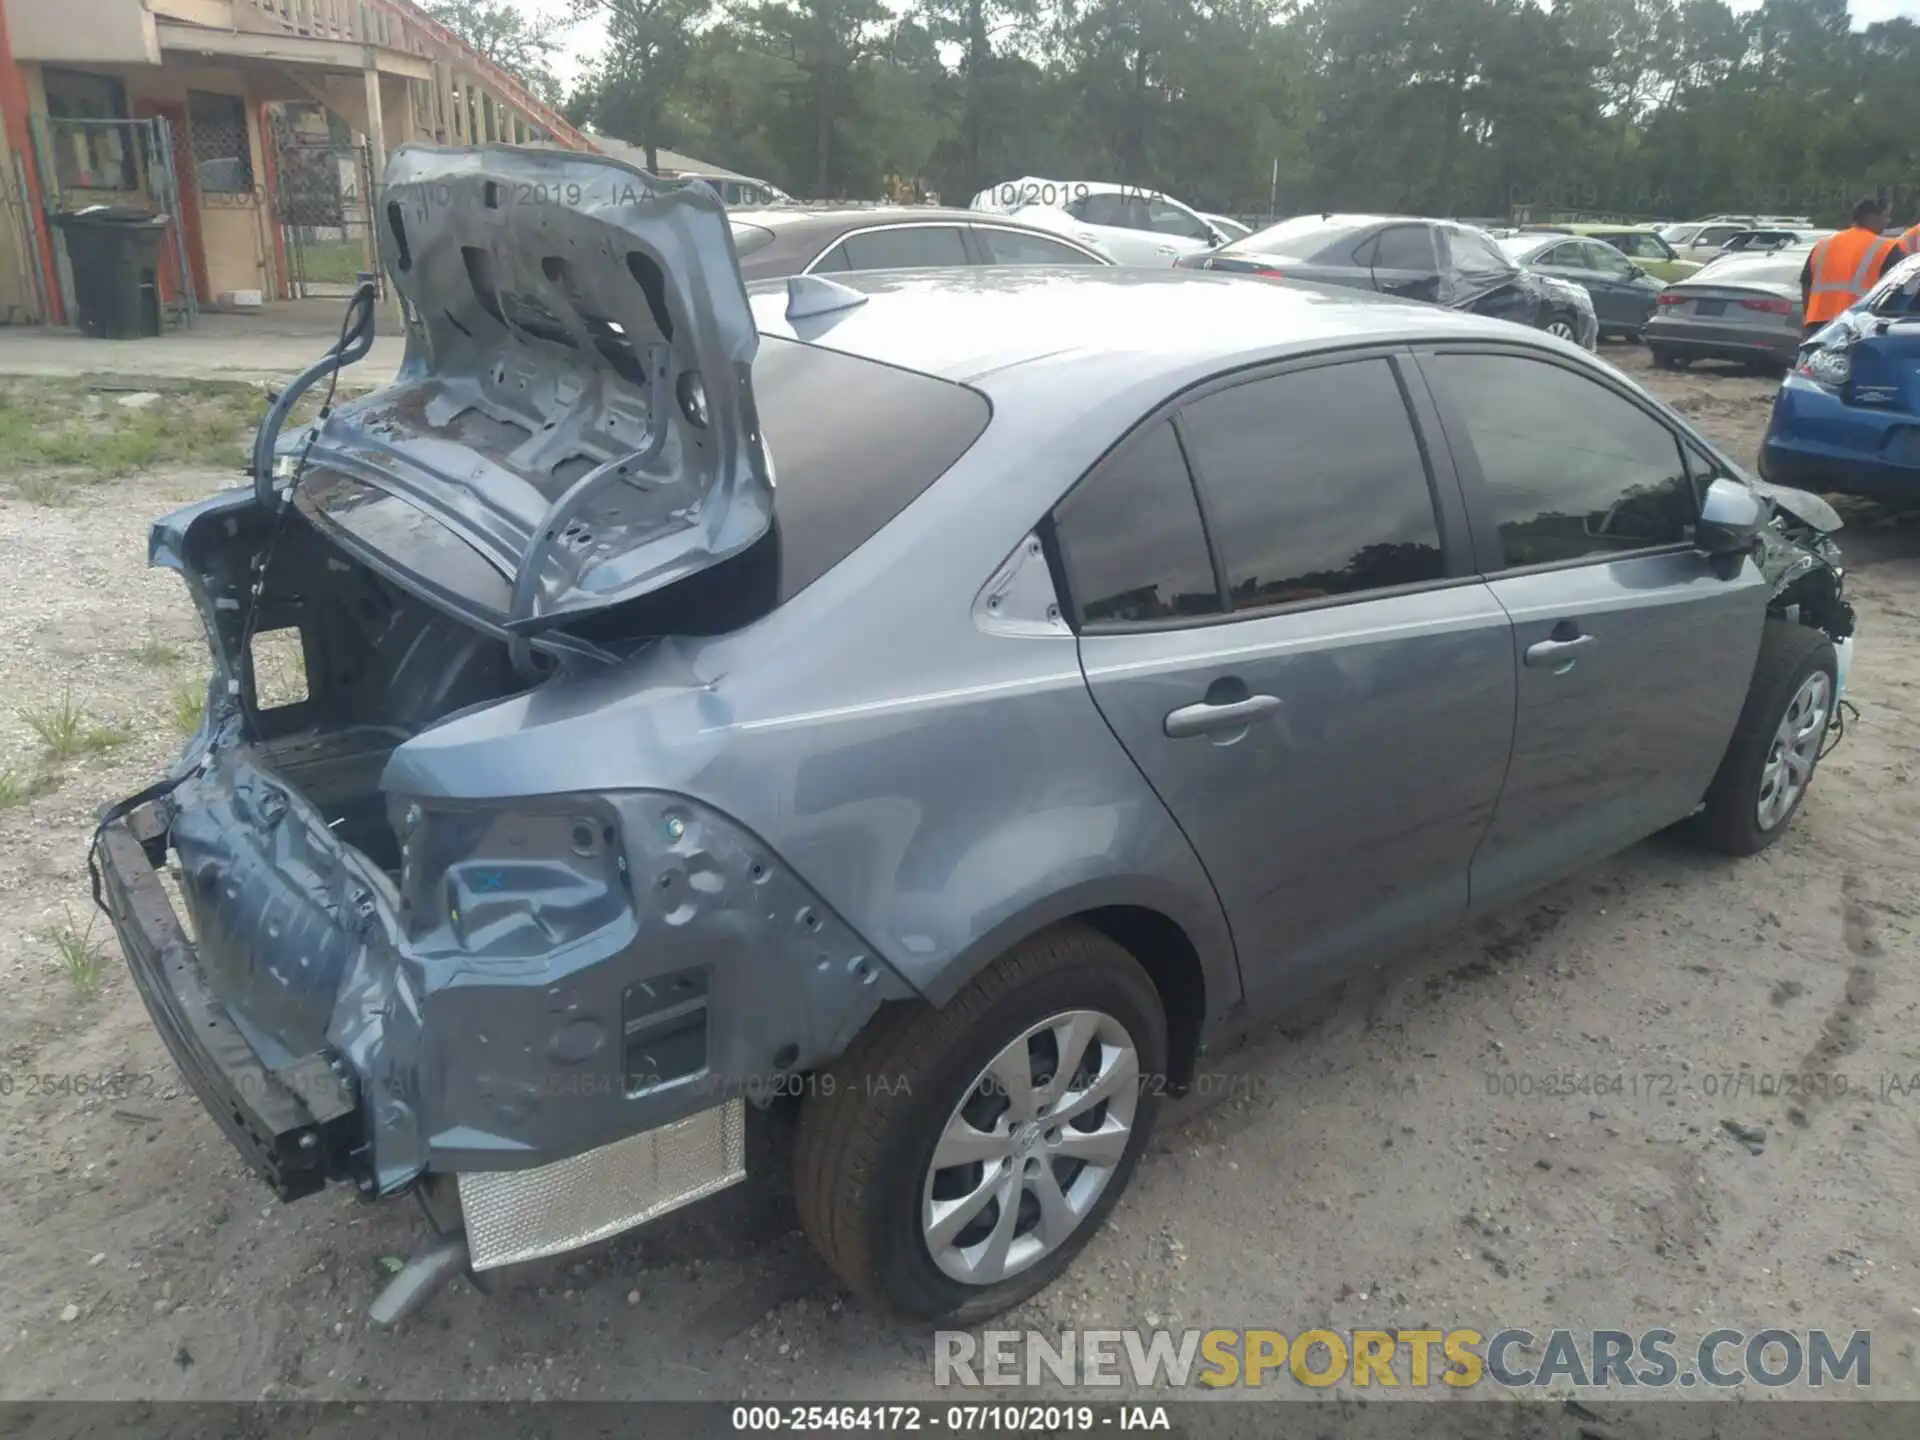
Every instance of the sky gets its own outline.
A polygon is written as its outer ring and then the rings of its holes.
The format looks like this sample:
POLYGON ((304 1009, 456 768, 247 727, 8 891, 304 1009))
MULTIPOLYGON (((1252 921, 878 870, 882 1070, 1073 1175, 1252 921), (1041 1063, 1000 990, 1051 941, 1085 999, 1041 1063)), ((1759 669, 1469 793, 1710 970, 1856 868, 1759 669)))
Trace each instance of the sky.
MULTIPOLYGON (((564 88, 569 90, 584 65, 605 43, 605 21, 596 19, 574 24, 567 32, 563 48, 555 56, 554 69, 564 88)), ((1920 21, 1920 0, 1851 0, 1850 9, 1857 27, 1902 16, 1920 21)), ((526 9, 538 15, 564 16, 572 9, 573 0, 525 0, 526 9)), ((1730 0, 1733 10, 1740 11, 1756 8, 1759 0, 1730 0)), ((899 0, 895 0, 894 9, 906 8, 899 0)))

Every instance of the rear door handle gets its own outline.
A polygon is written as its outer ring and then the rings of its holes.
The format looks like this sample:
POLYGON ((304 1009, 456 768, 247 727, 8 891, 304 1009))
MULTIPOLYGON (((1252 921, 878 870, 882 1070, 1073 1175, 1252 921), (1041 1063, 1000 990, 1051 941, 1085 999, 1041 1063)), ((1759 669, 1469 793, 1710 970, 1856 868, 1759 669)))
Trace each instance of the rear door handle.
POLYGON ((1270 717, 1279 711, 1282 703, 1277 696, 1256 694, 1241 700, 1222 704, 1198 703, 1178 708, 1168 713, 1164 721, 1164 732, 1170 738, 1184 738, 1226 730, 1243 728, 1254 721, 1270 717))
POLYGON ((1525 664, 1530 667, 1551 669, 1556 674, 1564 674, 1571 670, 1579 654, 1593 644, 1595 638, 1587 633, 1568 638, 1543 640, 1528 647, 1524 653, 1525 664))

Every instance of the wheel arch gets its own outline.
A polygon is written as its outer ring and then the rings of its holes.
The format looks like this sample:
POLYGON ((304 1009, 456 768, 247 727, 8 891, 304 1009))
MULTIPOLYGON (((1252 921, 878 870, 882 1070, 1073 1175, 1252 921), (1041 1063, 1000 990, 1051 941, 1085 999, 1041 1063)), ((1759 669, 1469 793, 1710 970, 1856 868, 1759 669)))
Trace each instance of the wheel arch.
POLYGON ((1189 1080, 1206 1037, 1241 999, 1240 976, 1225 920, 1210 893, 1203 905, 1150 877, 1137 876, 1070 887, 1022 911, 977 938, 921 990, 927 1002, 943 1006, 992 960, 1035 936, 1060 925, 1082 923, 1125 949, 1144 969, 1158 992, 1168 1024, 1170 1086, 1179 1087, 1189 1080))

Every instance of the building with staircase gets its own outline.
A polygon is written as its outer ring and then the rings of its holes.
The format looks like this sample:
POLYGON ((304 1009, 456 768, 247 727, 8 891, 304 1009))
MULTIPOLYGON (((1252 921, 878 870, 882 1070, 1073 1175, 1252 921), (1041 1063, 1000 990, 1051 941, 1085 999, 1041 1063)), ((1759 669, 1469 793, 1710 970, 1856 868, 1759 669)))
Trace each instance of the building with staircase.
POLYGON ((375 195, 389 149, 411 139, 453 144, 496 142, 593 150, 598 146, 520 81, 404 0, 0 0, 0 110, 4 110, 6 151, 0 174, 0 322, 63 323, 72 313, 72 279, 57 217, 96 204, 127 205, 168 216, 156 288, 168 321, 189 324, 196 312, 348 291, 358 271, 376 268, 375 195))

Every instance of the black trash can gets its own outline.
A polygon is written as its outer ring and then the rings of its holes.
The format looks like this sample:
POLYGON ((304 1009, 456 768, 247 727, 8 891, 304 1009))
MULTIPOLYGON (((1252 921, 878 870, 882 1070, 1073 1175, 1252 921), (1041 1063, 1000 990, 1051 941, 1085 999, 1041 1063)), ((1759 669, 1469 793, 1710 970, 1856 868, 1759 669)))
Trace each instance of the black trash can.
POLYGON ((77 328, 95 338, 137 338, 161 334, 161 306, 157 276, 161 240, 167 224, 166 216, 134 208, 99 205, 53 217, 65 239, 73 281, 77 328))

